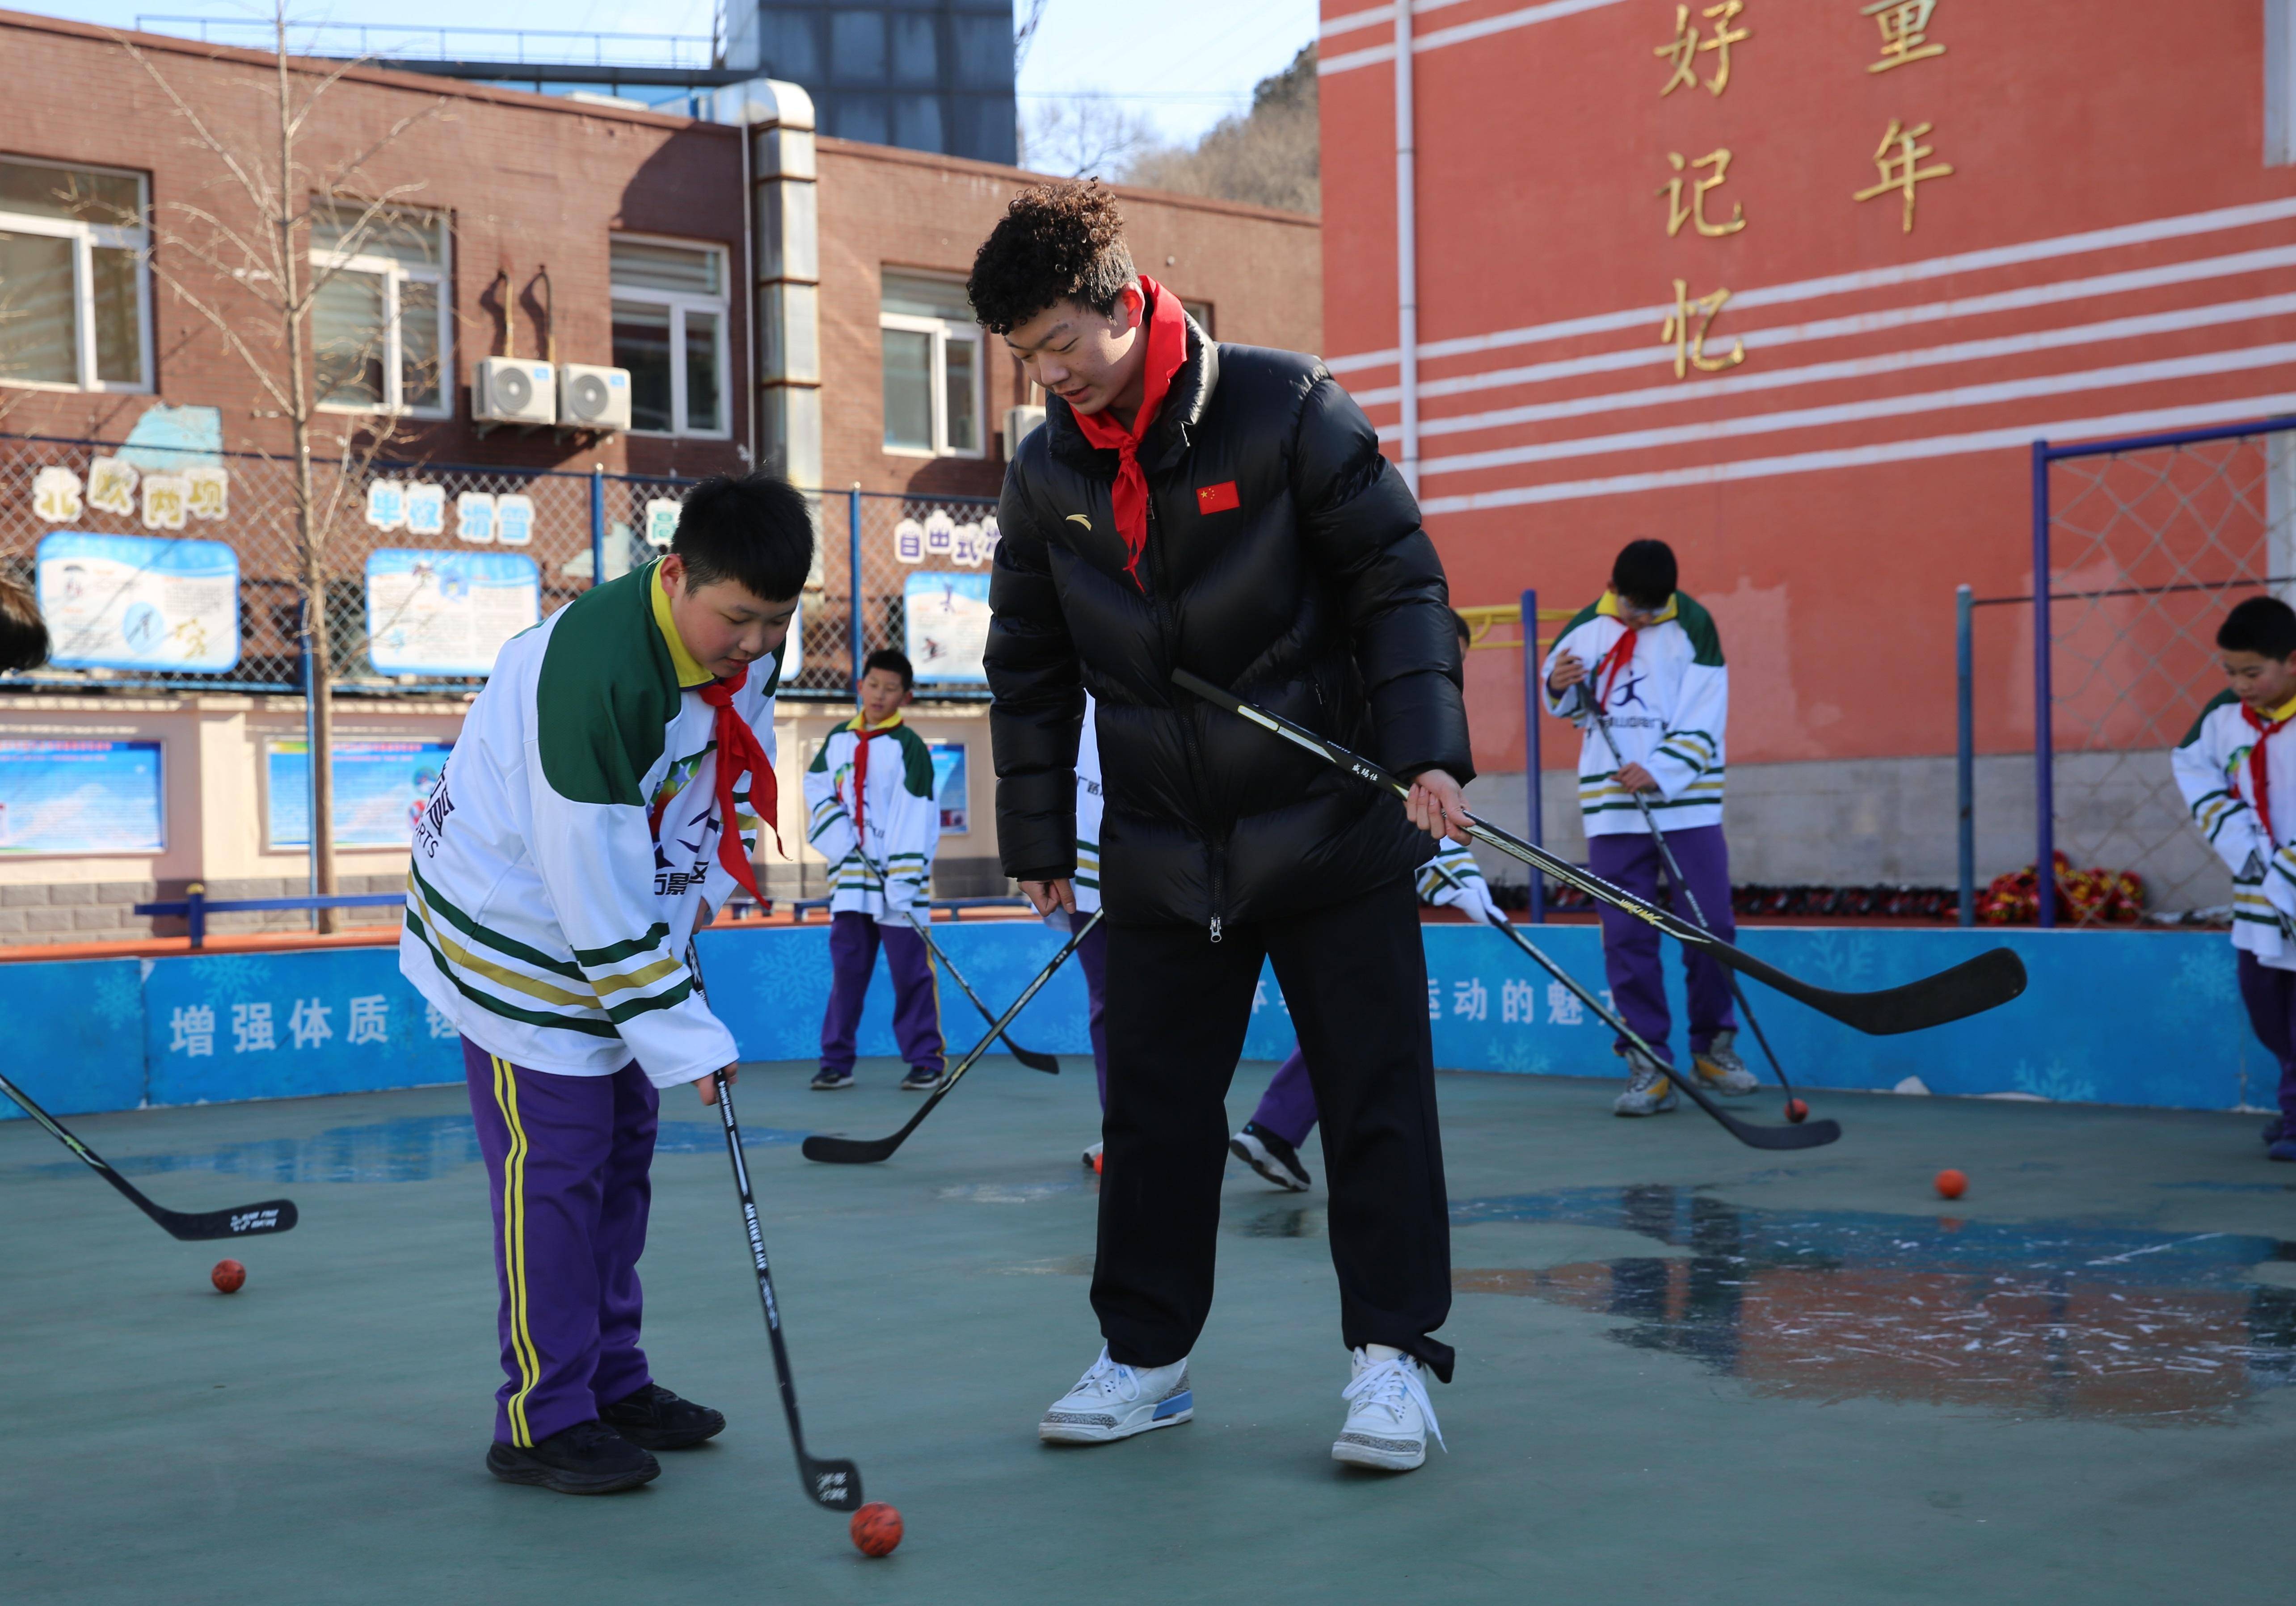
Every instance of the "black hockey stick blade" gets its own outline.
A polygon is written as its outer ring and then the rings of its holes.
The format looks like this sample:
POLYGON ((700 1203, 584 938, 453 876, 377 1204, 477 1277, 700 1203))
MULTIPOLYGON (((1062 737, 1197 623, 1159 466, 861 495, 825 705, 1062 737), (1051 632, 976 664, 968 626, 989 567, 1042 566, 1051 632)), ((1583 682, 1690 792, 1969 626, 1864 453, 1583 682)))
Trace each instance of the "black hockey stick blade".
POLYGON ((993 1025, 987 1035, 953 1067, 947 1071, 938 1086, 901 1128, 886 1137, 871 1140, 855 1139, 835 1135, 814 1134, 804 1139, 800 1150, 806 1159, 829 1164, 871 1164, 889 1159, 995 1043, 1007 1027, 1100 922, 1103 913, 1096 911, 1070 938, 993 1025))
POLYGON ((292 1201, 283 1199, 205 1213, 178 1213, 157 1205, 12 1083, 0 1077, 0 1092, 25 1110, 33 1120, 160 1226, 179 1241, 209 1241, 266 1234, 292 1229, 299 1217, 292 1201))
MULTIPOLYGON (((1943 971, 1881 992, 1851 992, 1820 987, 1800 979, 1551 853, 1470 815, 1470 835, 1555 879, 1640 920, 1734 970, 1867 1035, 1895 1035, 1948 1023, 2008 1003, 2024 992, 2028 979, 2021 962, 2011 949, 1995 948, 1943 971)), ((1400 797, 1408 795, 1409 788, 1366 759, 1182 668, 1172 671, 1175 684, 1400 797)))

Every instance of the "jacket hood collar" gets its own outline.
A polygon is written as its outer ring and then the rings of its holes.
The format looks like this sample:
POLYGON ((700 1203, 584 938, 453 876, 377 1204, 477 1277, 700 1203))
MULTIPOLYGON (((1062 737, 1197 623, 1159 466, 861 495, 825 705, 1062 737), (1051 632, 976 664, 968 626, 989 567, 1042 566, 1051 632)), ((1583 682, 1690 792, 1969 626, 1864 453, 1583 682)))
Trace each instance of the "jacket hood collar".
MULTIPOLYGON (((1186 323, 1187 355, 1172 380, 1164 402, 1138 454, 1143 466, 1152 474, 1168 470, 1184 454, 1218 384, 1218 348, 1191 316, 1186 323)), ((1048 448, 1055 460, 1074 470, 1103 479, 1113 479, 1117 459, 1114 450, 1094 447, 1084 437, 1070 405, 1057 397, 1047 397, 1046 426, 1048 448)))

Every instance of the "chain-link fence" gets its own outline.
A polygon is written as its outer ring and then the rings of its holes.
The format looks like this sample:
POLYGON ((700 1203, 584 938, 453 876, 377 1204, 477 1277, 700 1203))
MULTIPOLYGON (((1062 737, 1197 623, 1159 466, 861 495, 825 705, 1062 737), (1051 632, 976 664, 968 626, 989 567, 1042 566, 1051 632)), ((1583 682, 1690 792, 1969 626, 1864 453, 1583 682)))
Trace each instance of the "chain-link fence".
POLYGON ((840 694, 851 684, 868 652, 889 647, 904 651, 914 662, 920 696, 972 701, 988 695, 980 663, 988 629, 989 564, 998 538, 993 498, 926 496, 853 491, 824 497, 820 617, 808 619, 805 660, 797 680, 800 688, 832 688, 840 694), (850 578, 857 570, 860 578, 857 598, 850 578))
POLYGON ((2207 701, 2225 685, 2213 643, 2223 613, 2244 594, 2291 588, 2295 420, 2062 447, 2035 446, 2035 573, 2046 576, 2047 603, 2037 618, 2036 702, 2042 709, 2038 864, 2062 856, 2058 875, 2038 877, 2041 919, 2090 925, 2136 915, 2190 914, 2229 905, 2230 877, 2192 826, 2169 769, 2169 754, 2207 701))

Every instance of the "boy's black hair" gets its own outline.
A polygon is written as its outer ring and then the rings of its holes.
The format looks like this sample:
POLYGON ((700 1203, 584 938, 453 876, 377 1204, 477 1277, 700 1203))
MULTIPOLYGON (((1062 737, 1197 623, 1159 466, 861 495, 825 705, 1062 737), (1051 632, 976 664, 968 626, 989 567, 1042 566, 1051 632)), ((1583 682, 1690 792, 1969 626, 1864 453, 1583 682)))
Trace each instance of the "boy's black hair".
POLYGON ((25 587, 7 579, 0 579, 0 670, 20 670, 36 668, 47 660, 51 640, 32 593, 25 587))
POLYGON ((1472 628, 1463 615, 1456 610, 1451 610, 1451 616, 1456 635, 1463 650, 1471 643, 1472 635, 1472 628))
POLYGON ((765 602, 784 602, 798 596, 812 567, 815 536, 812 513, 804 496, 785 480, 763 471, 742 476, 714 475, 693 489, 685 498, 670 550, 684 560, 690 588, 731 580, 765 602))
POLYGON ((1121 291, 1136 278, 1136 269, 1124 238, 1124 223, 1114 197, 1094 181, 1045 184, 1020 191, 978 251, 966 290, 977 320, 993 332, 1004 335, 1062 299, 1072 299, 1107 318, 1114 315, 1121 291))
POLYGON ((911 660, 903 653, 895 649, 882 648, 872 651, 865 660, 863 673, 865 676, 871 672, 882 669, 895 672, 900 676, 905 691, 914 691, 914 676, 911 660))
POLYGON ((2280 661, 2296 655, 2296 610, 2282 600, 2269 596, 2253 596, 2243 601, 2231 609, 2216 635, 2216 644, 2222 650, 2247 651, 2280 661))
POLYGON ((1630 541, 1615 557, 1610 587, 1617 596, 1646 609, 1661 609, 1677 589, 1678 571, 1675 554, 1665 542, 1652 537, 1630 541))

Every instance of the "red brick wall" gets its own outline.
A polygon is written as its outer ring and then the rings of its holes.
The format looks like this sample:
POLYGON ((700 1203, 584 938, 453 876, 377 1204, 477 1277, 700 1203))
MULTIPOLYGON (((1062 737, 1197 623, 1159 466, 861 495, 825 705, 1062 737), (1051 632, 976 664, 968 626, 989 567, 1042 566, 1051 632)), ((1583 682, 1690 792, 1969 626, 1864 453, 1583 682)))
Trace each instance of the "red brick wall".
MULTIPOLYGON (((925 460, 884 454, 879 322, 880 271, 887 266, 962 275, 1015 191, 1040 177, 1010 168, 825 138, 819 141, 824 394, 824 479, 832 488, 859 483, 865 490, 995 495, 1003 479, 1002 444, 994 438, 1006 408, 1026 398, 1016 365, 992 340, 987 364, 988 458, 925 460)), ((1189 300, 1212 303, 1217 337, 1225 340, 1316 351, 1321 346, 1322 262, 1317 219, 1199 198, 1120 188, 1132 251, 1140 269, 1189 300)))
MULTIPOLYGON (((620 229, 726 245, 736 286, 742 269, 741 149, 736 130, 676 118, 396 73, 357 70, 327 92, 297 154, 310 172, 343 162, 381 139, 399 119, 418 119, 363 169, 377 191, 411 185, 406 203, 452 213, 455 420, 404 424, 406 450, 440 461, 702 474, 736 467, 750 427, 744 379, 749 320, 737 294, 732 312, 734 440, 722 442, 492 431, 481 439, 468 419, 471 364, 498 350, 502 322, 488 288, 502 267, 521 292, 515 309, 517 351, 542 352, 541 294, 532 277, 546 265, 554 292, 559 361, 610 363, 609 235, 620 229)), ((144 170, 162 229, 194 230, 174 209, 201 205, 244 225, 253 216, 217 160, 190 143, 191 128, 148 70, 104 30, 20 13, 0 12, 0 51, 9 61, 12 92, 0 101, 0 149, 20 156, 144 170)), ((0 390, 0 430, 119 439, 152 402, 219 406, 228 448, 276 451, 287 445, 287 430, 218 333, 167 283, 179 274, 261 337, 260 306, 163 244, 154 280, 156 397, 0 390)), ((270 58, 139 34, 134 46, 222 142, 276 168, 270 58)), ((293 92, 307 96, 315 79, 299 70, 293 92)))

